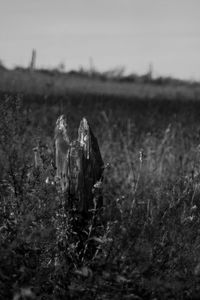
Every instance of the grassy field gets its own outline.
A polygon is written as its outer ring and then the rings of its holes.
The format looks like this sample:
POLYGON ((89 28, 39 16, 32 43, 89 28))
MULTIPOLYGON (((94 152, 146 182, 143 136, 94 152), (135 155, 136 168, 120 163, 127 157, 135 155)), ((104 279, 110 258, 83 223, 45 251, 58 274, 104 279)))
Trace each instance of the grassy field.
POLYGON ((171 100, 177 99, 182 100, 196 100, 200 99, 200 83, 190 82, 178 80, 171 78, 158 78, 153 80, 146 75, 142 76, 131 75, 126 77, 115 77, 109 79, 104 75, 97 73, 91 75, 89 71, 85 71, 84 73, 78 72, 61 73, 57 71, 40 70, 32 72, 26 69, 22 69, 8 70, 0 67, 0 91, 18 93, 24 93, 29 94, 42 95, 47 97, 51 95, 56 96, 61 96, 76 93, 74 94, 80 93, 85 95, 92 94, 97 95, 116 96, 125 98, 152 99, 156 99, 160 100, 164 99, 171 100))
POLYGON ((0 123, 0 168, 0 295, 1 299, 200 299, 200 183, 200 90, 198 84, 181 83, 177 86, 172 84, 134 83, 110 81, 103 82, 99 80, 79 77, 51 75, 6 70, 0 81, 1 98, 0 107, 1 118, 0 123), (87 118, 97 138, 105 165, 103 190, 105 207, 102 218, 97 225, 90 219, 83 233, 74 214, 65 211, 63 196, 53 186, 44 184, 44 179, 48 172, 48 168, 42 171, 34 170, 32 149, 39 141, 49 147, 44 159, 47 164, 53 155, 53 133, 56 120, 61 113, 66 114, 72 137, 76 137, 80 120, 83 116, 87 118))

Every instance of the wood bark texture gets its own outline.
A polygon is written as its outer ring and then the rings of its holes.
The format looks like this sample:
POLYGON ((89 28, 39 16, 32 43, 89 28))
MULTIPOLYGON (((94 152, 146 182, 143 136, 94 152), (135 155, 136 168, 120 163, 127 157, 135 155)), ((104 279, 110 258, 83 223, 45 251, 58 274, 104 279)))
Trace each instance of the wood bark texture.
POLYGON ((98 142, 92 131, 90 126, 86 118, 82 118, 78 131, 78 136, 77 140, 70 142, 69 132, 66 119, 63 115, 58 118, 56 123, 55 134, 55 153, 56 175, 59 180, 61 187, 67 198, 68 207, 71 208, 75 207, 82 213, 88 213, 89 210, 96 207, 99 208, 103 205, 102 191, 98 192, 98 197, 95 196, 95 187, 101 187, 104 166, 99 147, 98 142))

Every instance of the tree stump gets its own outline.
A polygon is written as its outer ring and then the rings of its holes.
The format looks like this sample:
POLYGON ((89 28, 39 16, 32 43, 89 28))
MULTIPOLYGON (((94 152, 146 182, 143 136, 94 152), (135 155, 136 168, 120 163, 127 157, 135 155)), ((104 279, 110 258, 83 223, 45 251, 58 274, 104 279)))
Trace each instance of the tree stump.
POLYGON ((90 209, 101 208, 103 204, 103 200, 101 190, 101 185, 104 166, 97 139, 94 135, 88 122, 85 118, 82 119, 78 130, 78 139, 70 142, 69 132, 66 119, 63 115, 57 119, 55 130, 55 154, 56 176, 62 190, 65 194, 67 199, 67 204, 69 209, 76 207, 80 213, 87 215, 90 209), (99 190, 96 194, 95 190, 99 190))

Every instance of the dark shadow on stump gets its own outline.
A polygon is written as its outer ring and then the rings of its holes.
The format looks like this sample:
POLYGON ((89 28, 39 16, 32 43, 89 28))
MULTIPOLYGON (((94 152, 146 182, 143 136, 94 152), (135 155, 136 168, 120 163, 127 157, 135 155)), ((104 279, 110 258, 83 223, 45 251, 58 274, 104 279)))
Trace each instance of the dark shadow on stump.
POLYGON ((84 245, 89 236, 96 234, 96 232, 88 232, 89 228, 95 229, 101 225, 101 215, 103 208, 102 183, 104 166, 99 147, 98 142, 85 118, 82 119, 78 130, 78 139, 70 142, 69 130, 66 119, 63 115, 58 118, 56 123, 55 134, 55 152, 56 174, 57 179, 60 184, 61 189, 65 196, 65 209, 69 212, 72 217, 73 230, 79 235, 80 242, 79 245, 80 251, 84 249, 84 245))

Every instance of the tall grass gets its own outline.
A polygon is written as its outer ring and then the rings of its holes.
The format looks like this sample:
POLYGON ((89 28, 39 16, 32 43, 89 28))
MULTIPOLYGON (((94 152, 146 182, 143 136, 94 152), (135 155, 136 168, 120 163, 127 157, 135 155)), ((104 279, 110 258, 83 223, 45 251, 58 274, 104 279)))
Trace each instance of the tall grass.
POLYGON ((80 98, 73 96, 63 99, 49 99, 48 105, 41 99, 31 98, 23 100, 11 97, 1 97, 1 115, 0 162, 1 166, 0 191, 0 294, 2 299, 19 299, 23 298, 42 299, 188 299, 199 299, 199 284, 200 266, 199 253, 200 245, 199 218, 200 210, 199 199, 200 195, 199 136, 200 122, 198 116, 198 104, 191 103, 180 106, 176 102, 171 106, 166 102, 164 107, 158 102, 123 102, 116 99, 97 98, 87 95, 80 98), (55 169, 41 168, 34 168, 32 148, 39 142, 47 147, 43 157, 44 161, 51 161, 53 155, 52 140, 55 121, 61 112, 66 113, 73 136, 81 116, 86 115, 98 139, 105 166, 103 190, 104 198, 104 212, 100 215, 96 214, 84 225, 77 212, 67 210, 65 200, 61 192, 53 185, 44 183, 49 171, 54 176, 55 169))

